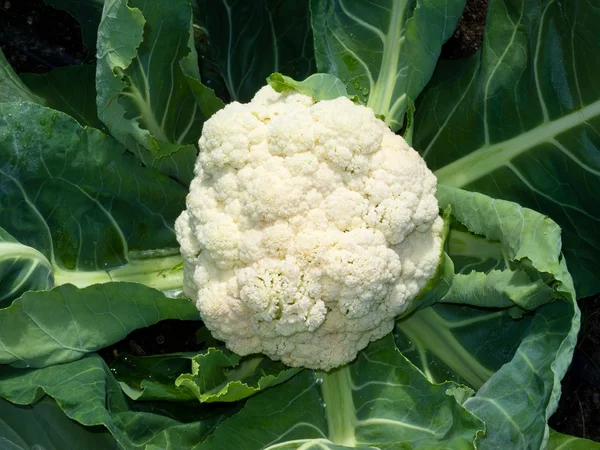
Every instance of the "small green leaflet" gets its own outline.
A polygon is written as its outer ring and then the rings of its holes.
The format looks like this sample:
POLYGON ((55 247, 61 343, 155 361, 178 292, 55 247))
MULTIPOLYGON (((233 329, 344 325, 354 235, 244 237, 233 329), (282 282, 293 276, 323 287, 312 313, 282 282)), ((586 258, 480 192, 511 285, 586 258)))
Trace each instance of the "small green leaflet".
POLYGON ((326 74, 314 74, 302 81, 297 81, 279 73, 273 73, 267 79, 268 84, 276 91, 281 92, 292 90, 310 96, 316 101, 331 100, 341 97, 347 97, 355 102, 359 102, 356 96, 349 96, 343 83, 339 79, 332 75, 326 74))

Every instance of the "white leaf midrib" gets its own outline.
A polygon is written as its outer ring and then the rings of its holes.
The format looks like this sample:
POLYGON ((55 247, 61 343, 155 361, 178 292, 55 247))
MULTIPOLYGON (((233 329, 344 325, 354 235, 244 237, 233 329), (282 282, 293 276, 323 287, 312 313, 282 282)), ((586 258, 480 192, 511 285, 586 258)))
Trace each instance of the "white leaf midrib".
POLYGON ((397 1, 393 3, 387 32, 383 41, 383 51, 380 69, 376 82, 372 89, 367 105, 373 109, 377 114, 383 114, 387 117, 389 114, 396 84, 398 68, 398 63, 404 42, 404 27, 399 25, 405 21, 406 8, 409 2, 403 2, 397 1))

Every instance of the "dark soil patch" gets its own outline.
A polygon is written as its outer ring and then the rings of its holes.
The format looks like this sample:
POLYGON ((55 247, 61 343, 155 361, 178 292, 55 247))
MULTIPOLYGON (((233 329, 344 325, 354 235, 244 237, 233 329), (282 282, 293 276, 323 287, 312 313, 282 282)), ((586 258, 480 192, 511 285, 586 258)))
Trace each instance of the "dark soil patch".
POLYGON ((457 59, 469 56, 476 52, 482 45, 487 9, 487 0, 468 0, 465 7, 463 14, 459 20, 456 31, 453 35, 443 46, 440 57, 442 59, 457 59))
POLYGON ((131 333, 123 340, 103 349, 98 352, 103 359, 109 364, 114 361, 117 355, 121 353, 127 353, 136 356, 146 356, 172 353, 191 352, 204 350, 207 346, 203 343, 197 343, 197 338, 196 334, 199 329, 203 328, 203 323, 199 321, 165 320, 146 328, 136 330, 131 333))
POLYGON ((82 42, 80 26, 76 19, 64 11, 55 9, 46 5, 43 0, 0 0, 0 47, 16 72, 45 73, 56 67, 83 63, 87 51, 82 42))

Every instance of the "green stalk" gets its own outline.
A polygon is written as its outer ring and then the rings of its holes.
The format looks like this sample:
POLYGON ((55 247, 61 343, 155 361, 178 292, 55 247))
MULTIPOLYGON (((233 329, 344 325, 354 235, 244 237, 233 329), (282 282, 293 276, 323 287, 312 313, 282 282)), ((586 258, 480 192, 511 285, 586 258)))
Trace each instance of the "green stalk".
POLYGON ((173 255, 144 259, 135 259, 123 266, 108 270, 86 271, 74 271, 55 268, 54 274, 55 286, 69 283, 79 287, 85 287, 94 284, 115 281, 123 281, 140 283, 165 292, 181 290, 183 285, 183 270, 181 266, 182 260, 181 255, 173 255))
POLYGON ((355 447, 356 443, 355 433, 356 417, 352 394, 352 382, 350 372, 347 365, 327 373, 318 374, 323 378, 321 389, 324 402, 328 427, 328 431, 329 439, 335 444, 351 447, 355 447))

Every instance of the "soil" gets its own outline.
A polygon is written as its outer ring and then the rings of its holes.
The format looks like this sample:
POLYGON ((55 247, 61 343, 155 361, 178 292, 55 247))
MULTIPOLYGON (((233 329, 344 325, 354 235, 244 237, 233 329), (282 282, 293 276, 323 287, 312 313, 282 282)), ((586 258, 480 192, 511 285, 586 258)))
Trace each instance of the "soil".
POLYGON ((172 353, 176 353, 200 351, 205 349, 206 345, 198 339, 197 332, 204 329, 201 321, 164 320, 149 327, 136 330, 131 333, 123 340, 103 349, 98 352, 103 359, 109 364, 121 353, 127 353, 136 356, 158 355, 172 353))
MULTIPOLYGON (((0 46, 16 72, 44 73, 56 67, 73 64, 81 64, 86 56, 86 47, 82 44, 80 27, 76 20, 66 12, 46 6, 42 0, 0 0, 0 46)), ((582 327, 573 361, 562 383, 563 392, 558 409, 550 421, 550 425, 559 432, 600 441, 600 295, 578 301, 582 311, 582 327)), ((123 340, 99 352, 108 363, 112 362, 118 354, 124 352, 139 356, 201 350, 206 347, 206 343, 198 341, 196 334, 201 327, 201 322, 186 322, 167 320, 147 328, 134 331, 123 340)), ((487 0, 468 0, 463 14, 458 23, 458 29, 442 48, 441 59, 456 59, 470 56, 481 47, 485 23, 487 0)))
POLYGON ((43 0, 0 0, 0 47, 8 60, 17 73, 25 72, 44 73, 61 66, 82 64, 88 52, 82 42, 81 31, 79 24, 76 19, 64 11, 55 9, 46 5, 43 0))
POLYGON ((487 8, 487 0, 467 0, 464 11, 457 24, 457 28, 452 36, 443 46, 440 56, 441 59, 457 59, 469 56, 476 52, 482 46, 483 35, 485 27, 487 8))

